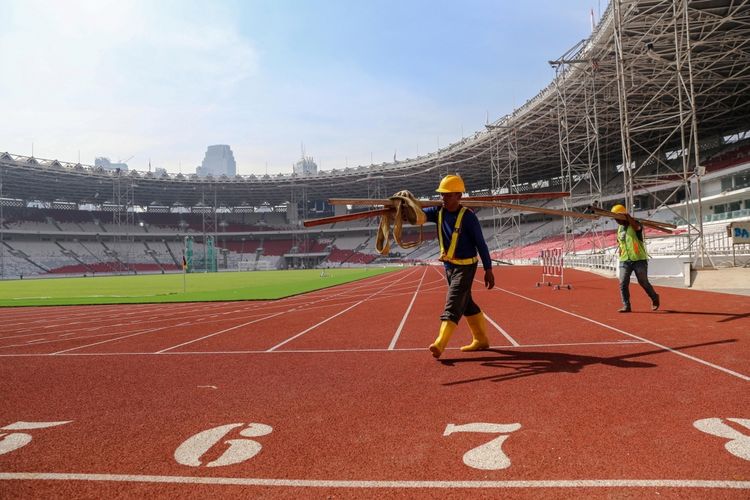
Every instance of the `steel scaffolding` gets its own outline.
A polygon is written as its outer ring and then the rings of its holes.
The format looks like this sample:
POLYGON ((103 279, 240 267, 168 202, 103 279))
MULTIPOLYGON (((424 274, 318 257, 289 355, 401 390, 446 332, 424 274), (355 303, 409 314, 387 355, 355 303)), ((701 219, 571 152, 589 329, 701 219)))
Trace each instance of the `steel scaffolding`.
MULTIPOLYGON (((573 207, 589 204, 600 206, 602 201, 602 190, 597 101, 604 93, 597 85, 598 60, 582 58, 580 53, 585 46, 585 39, 574 46, 559 59, 549 63, 556 70, 553 82, 556 93, 556 107, 559 139, 561 174, 561 190, 572 194, 562 200, 564 209, 572 211, 573 207)), ((563 248, 565 254, 575 253, 575 239, 589 239, 593 250, 602 250, 604 246, 598 225, 582 219, 565 216, 563 222, 564 243, 563 248)))
POLYGON ((294 227, 293 238, 293 246, 300 252, 306 252, 308 248, 308 233, 302 229, 302 221, 308 218, 308 204, 307 185, 296 183, 292 185, 290 203, 288 206, 291 213, 287 213, 287 221, 294 227))
POLYGON ((112 201, 114 205, 112 215, 112 222, 115 229, 112 242, 114 243, 111 256, 118 262, 118 272, 121 271, 129 272, 126 262, 132 262, 131 253, 134 249, 135 208, 134 201, 134 193, 135 183, 118 168, 115 172, 113 179, 113 188, 112 201), (119 253, 124 247, 126 253, 123 260, 120 258, 119 253))
MULTIPOLYGON (((518 178, 519 172, 517 131, 514 127, 493 126, 501 133, 494 133, 494 138, 490 160, 492 180, 492 187, 491 194, 518 194, 518 178)), ((493 219, 493 235, 495 242, 495 248, 499 248, 503 245, 503 241, 520 241, 521 234, 520 213, 502 208, 494 208, 495 215, 493 219)))
POLYGON ((218 205, 218 196, 216 184, 212 183, 208 185, 204 183, 202 186, 202 195, 200 204, 201 218, 201 225, 203 249, 203 262, 204 272, 208 272, 216 268, 216 257, 215 252, 209 252, 209 241, 212 240, 214 244, 218 243, 218 217, 217 213, 218 205), (212 258, 214 262, 209 262, 212 258))

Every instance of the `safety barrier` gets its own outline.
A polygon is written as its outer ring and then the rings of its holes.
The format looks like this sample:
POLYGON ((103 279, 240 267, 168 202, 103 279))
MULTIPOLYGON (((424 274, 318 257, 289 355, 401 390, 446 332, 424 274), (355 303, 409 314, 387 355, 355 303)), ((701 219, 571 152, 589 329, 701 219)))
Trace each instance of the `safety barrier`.
POLYGON ((559 278, 559 283, 554 283, 554 289, 566 288, 571 289, 571 285, 564 283, 564 255, 561 248, 554 248, 550 249, 545 249, 540 251, 540 259, 542 267, 542 276, 541 281, 536 283, 537 288, 542 285, 553 286, 553 282, 545 280, 548 278, 559 278))

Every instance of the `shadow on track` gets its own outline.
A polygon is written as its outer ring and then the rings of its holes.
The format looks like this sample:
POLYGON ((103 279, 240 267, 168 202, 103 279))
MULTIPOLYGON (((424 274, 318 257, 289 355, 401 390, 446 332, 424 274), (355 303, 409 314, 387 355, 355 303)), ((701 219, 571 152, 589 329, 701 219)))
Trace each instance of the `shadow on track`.
POLYGON ((665 309, 660 312, 668 314, 683 314, 698 315, 721 316, 726 316, 725 318, 718 321, 722 323, 750 317, 750 312, 744 313, 733 313, 711 312, 687 311, 681 311, 665 309))
MULTIPOLYGON (((588 366, 597 364, 606 365, 622 368, 650 368, 659 366, 651 363, 629 360, 632 358, 670 352, 664 349, 655 349, 642 352, 610 357, 587 356, 555 352, 547 352, 493 349, 489 349, 481 352, 499 354, 503 356, 488 356, 447 359, 440 359, 441 363, 447 366, 455 366, 460 363, 478 363, 482 366, 496 370, 502 370, 502 373, 445 383, 442 385, 449 386, 484 381, 499 382, 536 375, 555 373, 578 373, 588 366)), ((736 338, 718 341, 670 348, 674 350, 682 350, 704 346, 736 342, 736 338)))

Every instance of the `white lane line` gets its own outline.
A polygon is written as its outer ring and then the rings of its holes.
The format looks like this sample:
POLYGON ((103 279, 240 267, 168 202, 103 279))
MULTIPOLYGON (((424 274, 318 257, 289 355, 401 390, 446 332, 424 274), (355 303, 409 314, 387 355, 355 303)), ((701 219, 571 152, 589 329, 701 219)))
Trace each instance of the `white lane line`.
MULTIPOLYGON (((410 270, 408 273, 396 280, 390 282, 384 287, 379 289, 365 298, 357 302, 345 309, 339 312, 295 335, 268 349, 267 352, 272 352, 291 341, 305 334, 323 324, 339 316, 365 302, 379 294, 380 294, 392 286, 400 282, 407 277, 415 273, 410 270)), ((337 294, 333 297, 340 295, 342 294, 337 294)))
MULTIPOLYGON (((125 323, 117 323, 115 324, 109 323, 98 326, 74 330, 64 329, 69 332, 61 335, 56 332, 44 332, 44 334, 53 335, 60 337, 69 336, 75 334, 83 334, 100 330, 110 330, 115 327, 121 326, 128 327, 138 327, 143 324, 148 325, 153 324, 154 321, 161 322, 172 320, 185 320, 191 318, 203 320, 203 316, 199 313, 191 315, 183 313, 172 313, 170 314, 160 314, 152 316, 142 316, 136 320, 125 323)), ((42 334, 34 332, 28 334, 11 337, 6 337, 6 339, 26 337, 42 334)), ((110 332, 102 335, 108 335, 119 334, 115 332, 110 332)), ((55 342, 62 339, 54 339, 47 342, 55 342)), ((61 327, 66 325, 61 324, 52 326, 56 327, 61 327)), ((109 317, 110 320, 118 320, 114 317, 109 317)), ((86 338, 88 337, 77 337, 74 339, 86 338)), ((105 320, 97 320, 98 323, 105 320)), ((89 338, 97 336, 95 335, 89 338)))
POLYGON ((617 328, 595 320, 545 303, 516 293, 508 290, 496 287, 495 290, 507 293, 572 316, 595 324, 638 340, 652 345, 669 352, 723 372, 746 381, 750 381, 750 376, 745 375, 715 364, 679 351, 650 340, 638 336, 617 328))
MULTIPOLYGON (((86 320, 92 316, 93 309, 85 310, 77 309, 74 311, 70 310, 70 306, 53 306, 51 307, 39 308, 26 315, 16 314, 12 316, 14 323, 4 323, 4 326, 16 326, 24 328, 35 323, 48 323, 52 318, 56 318, 62 313, 66 321, 80 318, 86 320)), ((114 316, 115 308, 108 308, 104 309, 99 306, 90 306, 96 307, 95 312, 108 318, 114 316), (108 312, 112 309, 112 313, 108 312)), ((127 312, 127 314, 135 314, 138 312, 127 312)), ((134 308, 137 304, 131 304, 134 308)))
MULTIPOLYGON (((65 353, 60 356, 115 356, 120 355, 127 356, 140 355, 144 356, 165 355, 198 355, 237 354, 268 354, 268 350, 238 350, 236 351, 188 351, 159 353, 141 352, 78 353, 65 353)), ((302 353, 306 354, 315 353, 351 353, 366 352, 377 353, 418 351, 423 353, 425 348, 419 347, 412 348, 398 348, 394 349, 374 348, 348 349, 289 349, 281 351, 273 351, 274 354, 302 353)), ((514 346, 503 345, 499 346, 491 346, 491 349, 501 349, 506 350, 511 349, 565 347, 609 345, 638 345, 651 343, 635 340, 577 343, 533 344, 514 346)), ((0 354, 0 357, 45 357, 50 355, 37 353, 25 354, 0 354)), ((450 347, 446 350, 460 350, 450 347)), ((488 351, 477 351, 486 353, 488 351)))
POLYGON ((440 276, 444 283, 446 283, 446 278, 444 274, 444 268, 445 269, 443 265, 440 266, 429 266, 431 268, 440 276), (440 267, 441 270, 443 270, 443 273, 440 273, 442 272, 438 270, 438 267, 440 267))
MULTIPOLYGON (((337 349, 288 349, 281 351, 273 351, 273 353, 295 353, 299 354, 322 353, 377 353, 400 352, 417 352, 424 353, 425 349, 422 347, 412 347, 408 348, 385 349, 381 348, 359 348, 337 349)), ((536 344, 512 346, 503 345, 491 346, 490 349, 503 349, 501 350, 532 348, 567 347, 588 346, 613 345, 638 345, 647 344, 649 343, 635 340, 624 340, 622 341, 616 341, 577 343, 536 344)), ((177 353, 166 353, 169 354, 192 354, 196 355, 209 354, 262 354, 271 352, 272 351, 249 350, 247 351, 217 351, 205 352, 201 351, 191 352, 185 351, 177 353)), ((460 351, 460 347, 449 347, 445 350, 452 351, 460 351)), ((493 354, 493 351, 478 351, 476 353, 493 354)), ((149 354, 147 353, 120 353, 124 355, 135 354, 149 354)), ((86 355, 95 355, 90 353, 83 353, 86 355)), ((20 356, 33 356, 31 355, 17 355, 20 356)))
MULTIPOLYGON (((144 323, 151 324, 155 322, 162 323, 167 321, 188 320, 175 325, 168 325, 163 328, 168 328, 172 326, 182 326, 186 324, 200 323, 205 325, 210 323, 234 321, 234 318, 226 318, 219 320, 207 320, 207 317, 201 312, 196 312, 192 314, 185 313, 181 314, 158 315, 153 317, 144 317, 139 321, 109 325, 106 325, 90 328, 81 329, 64 334, 48 333, 53 336, 57 334, 57 338, 41 341, 37 344, 46 344, 51 343, 76 341, 116 335, 122 335, 127 332, 111 332, 93 335, 86 335, 82 332, 94 331, 114 328, 118 326, 131 327, 137 327, 144 323), (68 337, 74 335, 84 334, 76 337, 68 337)), ((26 344, 9 344, 11 345, 0 346, 0 349, 4 349, 16 347, 22 347, 26 344)), ((142 330, 135 330, 135 334, 146 333, 142 330)), ((120 338, 126 338, 124 335, 111 340, 116 340, 120 338)), ((253 308, 248 312, 256 312, 253 308)), ((146 331, 154 331, 156 330, 150 329, 146 331)), ((28 336, 35 335, 30 333, 28 336)))
MULTIPOLYGON (((140 335, 169 328, 184 326, 190 324, 190 322, 186 322, 175 325, 171 325, 150 329, 102 341, 90 344, 80 346, 48 354, 51 356, 54 355, 60 355, 72 351, 85 348, 99 345, 140 335)), ((76 339, 68 339, 71 340, 78 340, 76 339)))
POLYGON ((512 337, 498 324, 493 320, 485 313, 485 318, 514 346, 517 347, 521 345, 512 337))
MULTIPOLYGON (((104 337, 110 337, 114 335, 121 335, 123 332, 112 332, 94 335, 70 337, 70 338, 40 339, 34 345, 38 345, 56 343, 66 343, 68 344, 72 341, 84 341, 104 337)), ((19 343, 2 346, 0 346, 0 349, 7 349, 17 347, 25 347, 28 345, 24 343, 19 343)), ((140 330, 136 332, 141 334, 144 330, 140 330)))
MULTIPOLYGON (((491 323, 514 347, 519 347, 520 345, 513 337, 509 335, 507 331, 506 331, 483 311, 485 317, 487 321, 491 323)), ((479 281, 477 278, 472 281, 479 283, 484 287, 484 281, 479 281)))
MULTIPOLYGON (((324 289, 298 296, 299 298, 297 306, 298 310, 305 310, 314 304, 320 304, 320 306, 331 306, 325 302, 337 300, 341 298, 345 301, 353 301, 358 299, 352 297, 361 291, 363 296, 369 293, 368 289, 373 285, 379 285, 381 281, 385 281, 385 278, 392 278, 389 272, 387 275, 381 275, 383 279, 369 279, 359 282, 351 282, 343 284, 333 289, 324 289), (339 290, 337 294, 330 292, 339 290)), ((412 270, 408 270, 408 274, 412 274, 412 270)), ((398 279, 397 281, 401 281, 405 276, 398 279)))
MULTIPOLYGON (((153 308, 138 308, 136 304, 125 304, 115 307, 101 308, 101 306, 90 306, 84 311, 72 312, 68 310, 69 306, 55 306, 44 310, 45 315, 40 318, 41 312, 37 312, 32 317, 33 321, 28 321, 21 323, 8 324, 8 326, 15 325, 19 327, 13 330, 25 331, 31 328, 46 328, 65 327, 71 324, 83 323, 89 325, 99 322, 105 322, 106 327, 112 320, 121 320, 126 317, 133 316, 142 319, 144 314, 154 313, 155 317, 159 317, 163 314, 153 308), (49 324, 49 322, 64 318, 63 322, 49 324), (84 321, 72 321, 80 318, 84 321), (38 323, 42 326, 34 326, 38 323)), ((182 306, 177 303, 173 306, 182 306)))
POLYGON ((422 285, 425 276, 427 272, 426 268, 421 276, 417 287, 408 306, 394 335, 389 345, 388 350, 393 350, 405 324, 407 318, 410 312, 418 294, 422 285))
POLYGON ((161 354, 174 349, 209 338, 230 331, 258 322, 273 318, 274 317, 279 315, 284 314, 289 311, 282 311, 277 313, 254 319, 255 320, 250 321, 237 325, 231 327, 211 334, 176 345, 166 348, 156 352, 156 354, 161 354))
MULTIPOLYGON (((300 308, 300 306, 295 306, 290 308, 289 308, 282 311, 257 318, 251 321, 244 322, 244 323, 227 328, 196 339, 191 340, 160 350, 155 354, 162 354, 174 349, 215 336, 224 333, 261 321, 268 319, 296 310, 300 308)), ((197 318, 201 321, 207 320, 206 319, 212 316, 206 316, 201 314, 197 314, 192 316, 193 319, 197 318)), ((188 322, 175 325, 175 327, 179 326, 183 326, 192 323, 188 321, 188 322)), ((252 307, 247 309, 251 312, 254 312, 257 307, 252 307)), ((285 306, 290 305, 285 302, 279 305, 285 306)), ((318 299, 317 301, 313 301, 312 303, 318 302, 323 299, 318 299)), ((137 334, 145 333, 146 332, 141 332, 137 334)), ((285 299, 281 299, 280 302, 285 299)), ((65 350, 60 352, 66 352, 65 350)), ((184 319, 185 315, 182 316, 184 319)), ((125 337, 119 337, 122 338, 127 338, 125 337)), ((234 305, 231 307, 235 307, 234 305)))
POLYGON ((473 489, 482 488, 505 489, 578 488, 688 488, 711 489, 750 489, 750 481, 722 480, 629 479, 575 480, 497 480, 432 481, 388 480, 315 480, 293 479, 211 477, 117 474, 57 473, 30 473, 14 472, 12 473, 0 473, 0 480, 41 480, 154 483, 227 485, 278 487, 337 488, 423 489, 430 488, 453 489, 473 489))
POLYGON ((265 352, 272 352, 289 342, 301 336, 323 324, 343 314, 357 306, 366 300, 362 300, 352 305, 345 309, 325 319, 318 323, 295 335, 270 348, 265 352))

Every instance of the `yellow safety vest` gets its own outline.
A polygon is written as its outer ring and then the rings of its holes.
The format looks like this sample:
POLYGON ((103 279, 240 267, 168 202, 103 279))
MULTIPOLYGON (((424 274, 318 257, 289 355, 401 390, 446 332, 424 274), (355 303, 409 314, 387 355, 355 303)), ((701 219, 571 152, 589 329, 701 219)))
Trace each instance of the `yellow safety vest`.
POLYGON ((639 239, 635 230, 629 225, 627 227, 619 226, 617 232, 617 239, 619 247, 619 261, 636 261, 647 260, 649 256, 646 250, 644 242, 639 239))
POLYGON ((463 217, 463 216, 467 208, 462 206, 456 219, 454 230, 451 236, 450 246, 446 252, 445 248, 442 230, 443 214, 443 209, 441 208, 438 213, 438 234, 441 253, 439 260, 444 262, 448 262, 457 265, 469 265, 478 262, 478 258, 475 256, 470 258, 460 259, 454 258, 455 251, 460 233, 460 229, 463 217))

